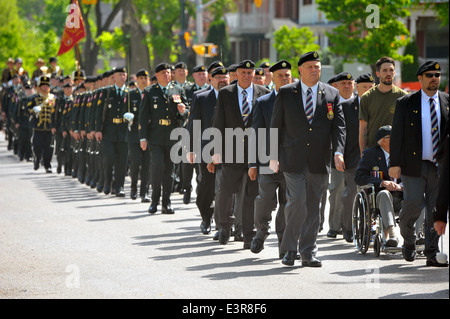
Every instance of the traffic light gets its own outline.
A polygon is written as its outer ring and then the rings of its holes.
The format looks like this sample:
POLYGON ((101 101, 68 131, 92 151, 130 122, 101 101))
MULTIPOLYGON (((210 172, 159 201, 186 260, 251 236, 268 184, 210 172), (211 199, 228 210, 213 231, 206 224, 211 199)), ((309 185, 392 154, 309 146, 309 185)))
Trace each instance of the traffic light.
POLYGON ((208 48, 208 55, 211 56, 217 56, 218 54, 218 45, 209 45, 208 48))
POLYGON ((189 32, 186 31, 184 34, 184 38, 186 47, 190 47, 191 46, 190 43, 190 36, 189 32))
POLYGON ((254 3, 257 8, 261 7, 262 5, 262 0, 254 0, 254 3))
POLYGON ((206 50, 204 45, 198 44, 196 45, 192 45, 192 48, 196 54, 200 55, 204 55, 205 54, 205 50, 206 50))

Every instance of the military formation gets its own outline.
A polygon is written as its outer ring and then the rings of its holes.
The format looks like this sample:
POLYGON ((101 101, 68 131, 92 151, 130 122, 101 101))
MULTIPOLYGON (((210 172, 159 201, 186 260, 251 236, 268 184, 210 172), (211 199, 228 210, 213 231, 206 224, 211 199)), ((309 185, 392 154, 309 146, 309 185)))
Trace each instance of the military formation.
POLYGON ((318 52, 307 52, 298 59, 299 80, 291 77, 292 65, 285 59, 272 64, 265 62, 257 67, 252 60, 244 60, 226 67, 220 61, 192 67, 193 82, 188 81, 188 66, 183 62, 157 64, 152 75, 144 68, 129 76, 127 67, 117 67, 97 75, 87 75, 80 68, 65 76, 54 57, 50 58, 48 66, 39 58, 32 76, 22 68, 22 59, 9 59, 2 75, 1 108, 7 146, 22 161, 32 162, 34 170, 44 169, 48 173, 53 173, 52 158, 56 157, 56 172, 75 179, 98 192, 126 198, 125 179, 130 178, 129 198, 149 204, 148 213, 175 214, 170 198, 175 191, 183 194, 183 204, 190 204, 192 193, 196 192, 196 204, 201 216, 200 231, 206 235, 211 233, 213 221, 216 229, 213 239, 226 246, 232 236, 253 253, 260 253, 270 232, 273 211, 277 209, 275 224, 280 258, 283 265, 292 266, 297 259, 306 267, 321 267, 322 263, 317 258, 317 234, 323 229, 326 200, 330 203, 328 238, 336 238, 340 233, 347 242, 353 242, 351 210, 357 187, 370 181, 389 193, 379 202, 381 214, 385 214, 387 224, 383 225, 390 247, 398 244, 397 234, 393 231, 400 209, 390 192, 404 204, 400 219, 405 226, 399 230, 406 238, 402 252, 405 260, 414 261, 416 246, 424 242, 428 266, 443 266, 434 258, 439 251, 436 232, 429 231, 433 225, 433 209, 438 199, 438 169, 445 152, 443 145, 448 137, 448 94, 437 91, 436 82, 440 80, 440 66, 434 60, 425 63, 416 71, 424 93, 432 97, 432 111, 423 111, 422 118, 430 117, 429 126, 440 134, 423 133, 426 150, 414 148, 414 155, 397 153, 410 144, 401 127, 408 126, 402 120, 410 111, 410 102, 403 97, 412 95, 394 85, 395 65, 392 59, 384 57, 377 61, 378 85, 371 74, 363 74, 354 79, 350 72, 342 72, 325 83, 321 82, 321 64, 318 52), (229 129, 255 132, 233 140, 233 149, 242 151, 231 152, 227 149, 209 149, 208 144, 218 136, 203 137, 210 128, 216 129, 222 140, 229 129), (391 133, 396 135, 395 167, 389 164, 389 140, 391 133), (170 135, 176 128, 184 128, 190 133, 187 144, 170 135), (249 144, 256 141, 257 146, 264 145, 266 153, 255 156, 249 152, 249 144), (183 161, 174 163, 172 151, 177 143, 181 145, 179 151, 183 161), (416 159, 426 152, 428 157, 418 159, 417 167, 409 170, 410 155, 416 159), (417 186, 421 169, 427 172, 425 185, 417 186), (420 212, 422 207, 427 231, 420 232, 420 212), (416 199, 419 193, 427 193, 422 202, 416 199), (272 142, 272 130, 276 130, 275 146, 272 142), (193 177, 198 188, 193 189, 193 177), (406 214, 414 210, 413 218, 406 214), (409 192, 414 192, 415 202, 409 192))

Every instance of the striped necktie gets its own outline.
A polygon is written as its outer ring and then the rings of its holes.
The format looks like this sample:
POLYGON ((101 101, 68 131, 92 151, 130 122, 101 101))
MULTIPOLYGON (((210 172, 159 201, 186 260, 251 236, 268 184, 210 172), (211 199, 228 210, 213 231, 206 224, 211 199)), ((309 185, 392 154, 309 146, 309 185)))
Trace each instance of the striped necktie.
POLYGON ((243 120, 245 125, 247 125, 248 120, 249 112, 250 111, 247 97, 247 93, 246 90, 243 90, 242 92, 243 96, 242 107, 242 114, 243 120))
POLYGON ((308 88, 307 92, 306 103, 305 111, 309 124, 311 124, 313 119, 313 107, 312 92, 311 88, 308 88))
POLYGON ((439 141, 439 134, 438 123, 437 114, 435 108, 435 100, 432 98, 429 99, 430 105, 431 127, 432 146, 433 150, 433 160, 436 165, 436 154, 438 149, 439 141))

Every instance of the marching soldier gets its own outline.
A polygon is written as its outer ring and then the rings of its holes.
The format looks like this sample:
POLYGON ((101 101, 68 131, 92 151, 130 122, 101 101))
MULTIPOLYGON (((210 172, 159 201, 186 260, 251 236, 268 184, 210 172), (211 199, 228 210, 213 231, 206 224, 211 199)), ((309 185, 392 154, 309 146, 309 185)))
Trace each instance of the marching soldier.
POLYGON ((50 78, 47 76, 41 76, 38 87, 39 93, 33 95, 27 105, 28 110, 32 114, 33 140, 32 140, 34 156, 34 170, 39 169, 40 161, 42 157, 46 173, 52 173, 51 162, 53 152, 52 143, 52 134, 51 130, 52 126, 52 112, 54 111, 55 103, 55 99, 54 95, 50 94, 50 78))
POLYGON ((128 89, 125 84, 127 79, 127 71, 125 67, 120 67, 113 70, 112 74, 115 84, 107 88, 98 103, 102 113, 97 112, 96 127, 96 139, 102 142, 103 146, 104 184, 104 192, 106 195, 110 193, 113 180, 113 166, 114 168, 114 180, 113 191, 117 197, 125 197, 124 186, 127 165, 128 147, 126 141, 126 134, 128 126, 123 117, 126 112, 129 95, 128 89))
POLYGON ((173 185, 173 163, 170 157, 170 151, 176 141, 170 139, 171 130, 180 126, 180 122, 185 120, 189 113, 186 106, 187 102, 184 90, 178 85, 170 83, 171 79, 170 72, 170 66, 165 63, 160 63, 155 69, 155 73, 158 83, 150 86, 145 89, 140 111, 139 114, 139 127, 140 145, 143 150, 149 148, 151 160, 151 175, 152 189, 151 204, 148 212, 152 214, 157 211, 157 207, 161 194, 161 185, 162 187, 162 214, 173 214, 174 212, 170 203, 170 196, 173 185))
POLYGON ((71 82, 69 82, 65 84, 64 83, 63 88, 65 96, 66 97, 64 107, 61 118, 61 129, 62 135, 61 152, 63 155, 64 162, 63 163, 65 176, 72 176, 72 150, 71 145, 70 126, 69 119, 73 104, 73 88, 71 82))
POLYGON ((130 91, 130 95, 128 108, 128 112, 133 113, 133 119, 128 125, 128 130, 127 135, 130 163, 130 169, 131 187, 130 196, 134 201, 137 197, 137 186, 139 175, 141 180, 140 191, 141 202, 150 202, 150 198, 148 196, 148 192, 150 172, 150 152, 148 149, 142 150, 140 146, 138 127, 138 122, 139 110, 144 93, 144 89, 150 84, 148 70, 142 69, 136 73, 137 81, 137 87, 133 90, 130 91))
POLYGON ((14 153, 17 154, 17 134, 16 130, 13 116, 17 110, 17 106, 22 87, 20 83, 22 79, 15 73, 12 77, 12 85, 8 87, 3 97, 2 102, 2 111, 4 115, 6 121, 6 125, 5 129, 7 133, 8 141, 7 149, 9 150, 14 149, 14 153))
POLYGON ((62 69, 61 69, 59 65, 57 65, 57 58, 55 57, 51 57, 50 56, 49 61, 50 66, 48 72, 52 74, 55 73, 57 77, 62 76, 64 75, 64 73, 62 69))
POLYGON ((15 126, 17 130, 18 140, 18 155, 21 162, 24 159, 31 162, 32 154, 31 145, 32 129, 30 123, 29 117, 29 113, 27 109, 27 103, 30 96, 34 94, 34 90, 29 79, 23 84, 24 90, 19 98, 19 101, 17 109, 14 113, 14 118, 15 126))

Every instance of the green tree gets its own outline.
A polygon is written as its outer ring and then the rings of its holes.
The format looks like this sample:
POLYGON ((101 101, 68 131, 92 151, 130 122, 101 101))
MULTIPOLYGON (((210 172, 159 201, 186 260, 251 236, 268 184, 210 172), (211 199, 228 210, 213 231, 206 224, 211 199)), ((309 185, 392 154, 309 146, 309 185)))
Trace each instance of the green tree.
POLYGON ((409 10, 411 6, 411 0, 378 0, 375 5, 373 0, 349 0, 343 1, 321 0, 317 0, 318 8, 320 11, 324 12, 328 20, 338 22, 341 24, 335 28, 331 32, 327 32, 330 42, 331 51, 335 54, 343 57, 345 62, 350 62, 357 61, 371 66, 373 75, 375 72, 375 64, 378 59, 383 56, 389 56, 399 61, 412 63, 412 55, 403 55, 398 53, 399 48, 404 47, 408 42, 409 32, 401 20, 409 15, 409 10))
POLYGON ((404 54, 413 56, 413 60, 411 63, 405 62, 403 62, 401 66, 401 70, 402 82, 412 82, 417 81, 417 79, 416 72, 419 67, 418 52, 418 47, 415 41, 415 39, 412 40, 414 41, 410 41, 405 47, 404 54))
POLYGON ((312 51, 316 51, 320 49, 319 45, 315 43, 317 39, 309 28, 305 27, 300 28, 294 27, 289 28, 286 26, 282 26, 281 28, 274 32, 274 46, 277 51, 279 60, 283 59, 289 61, 293 67, 292 72, 292 77, 298 77, 298 70, 297 65, 299 57, 304 53, 312 51))
POLYGON ((225 21, 221 19, 222 20, 216 20, 211 23, 210 27, 206 41, 208 43, 213 43, 218 45, 219 56, 208 59, 206 63, 207 65, 213 61, 218 59, 222 61, 226 65, 231 65, 231 48, 226 27, 225 21))

